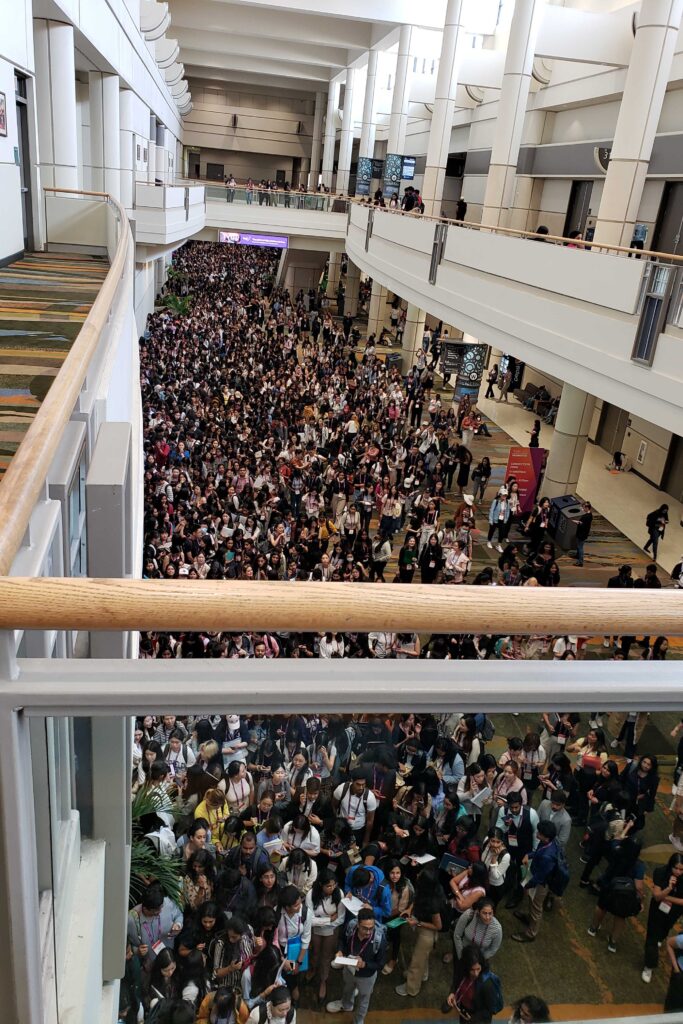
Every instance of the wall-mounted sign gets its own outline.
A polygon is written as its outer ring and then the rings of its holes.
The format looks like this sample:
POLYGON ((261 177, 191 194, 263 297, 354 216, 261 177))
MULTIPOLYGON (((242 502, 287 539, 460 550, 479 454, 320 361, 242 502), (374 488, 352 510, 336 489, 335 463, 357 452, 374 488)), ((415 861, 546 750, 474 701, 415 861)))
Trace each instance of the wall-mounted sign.
POLYGON ((404 180, 410 181, 414 180, 416 165, 416 158, 409 156, 403 156, 402 161, 401 178, 404 180))
POLYGON ((222 243, 235 244, 282 249, 288 249, 288 236, 271 235, 245 232, 240 232, 220 230, 218 233, 218 241, 222 243))

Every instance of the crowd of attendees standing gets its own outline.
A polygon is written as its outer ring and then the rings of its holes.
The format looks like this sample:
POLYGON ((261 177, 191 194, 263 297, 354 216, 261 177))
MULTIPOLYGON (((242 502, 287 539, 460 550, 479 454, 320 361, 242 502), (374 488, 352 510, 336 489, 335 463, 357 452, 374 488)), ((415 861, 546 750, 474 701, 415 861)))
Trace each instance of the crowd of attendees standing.
MULTIPOLYGON (((608 949, 615 951, 622 921, 643 907, 641 837, 658 785, 657 759, 636 749, 646 716, 616 715, 610 722, 612 753, 600 717, 548 713, 496 758, 485 749, 495 730, 485 715, 355 717, 283 716, 146 717, 137 724, 132 788, 159 801, 143 827, 148 842, 184 865, 180 907, 153 881, 130 916, 125 1019, 174 1024, 294 1021, 304 984, 312 1001, 331 1013, 353 1009, 355 1024, 363 1024, 377 976, 397 973, 396 994, 407 999, 421 993, 440 933, 453 974, 442 1010, 474 1024, 491 1020, 502 1000, 501 981, 490 965, 503 940, 502 908, 514 912, 509 941, 532 942, 567 883, 565 850, 574 824, 585 825, 583 887, 598 898, 590 935, 609 920, 608 949), (340 998, 329 1000, 333 959, 342 956, 340 998)), ((175 285, 191 298, 189 313, 160 310, 151 315, 141 346, 146 494, 144 576, 154 578, 343 582, 558 586, 561 575, 547 528, 548 504, 542 497, 529 515, 522 512, 514 477, 494 488, 489 458, 473 459, 471 444, 486 425, 468 397, 445 408, 434 387, 435 361, 424 348, 406 378, 378 358, 371 338, 360 356, 352 317, 335 320, 316 289, 293 296, 276 286, 277 257, 265 250, 191 242, 174 255, 175 285), (494 564, 475 573, 472 562, 476 543, 498 548, 494 564)), ((415 633, 204 633, 142 634, 142 657, 313 658, 521 658, 547 654, 566 660, 582 656, 582 637, 419 636, 415 633)), ((683 855, 675 853, 656 881, 648 922, 643 980, 650 980, 658 949, 683 907, 683 855)), ((512 1021, 549 1020, 544 999, 529 994, 514 1004, 512 1021)), ((642 649, 649 657, 665 657, 666 638, 643 638, 642 649)), ((605 638, 618 659, 636 638, 605 638)), ((504 978, 508 1003, 515 983, 504 978)))

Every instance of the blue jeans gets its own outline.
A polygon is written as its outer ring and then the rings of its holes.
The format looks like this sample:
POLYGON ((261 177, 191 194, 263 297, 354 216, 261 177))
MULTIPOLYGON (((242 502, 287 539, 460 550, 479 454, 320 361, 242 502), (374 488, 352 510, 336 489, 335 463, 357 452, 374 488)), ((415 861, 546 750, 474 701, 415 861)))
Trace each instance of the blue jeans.
POLYGON ((583 565, 584 559, 584 553, 585 539, 579 539, 578 536, 576 540, 577 562, 579 565, 583 565))

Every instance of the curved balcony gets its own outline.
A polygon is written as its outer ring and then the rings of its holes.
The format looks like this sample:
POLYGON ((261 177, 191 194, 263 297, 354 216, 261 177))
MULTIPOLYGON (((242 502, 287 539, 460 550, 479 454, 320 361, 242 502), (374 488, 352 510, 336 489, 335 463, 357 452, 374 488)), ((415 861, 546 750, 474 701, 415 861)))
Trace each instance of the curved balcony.
POLYGON ((512 354, 543 371, 674 432, 680 432, 683 334, 674 326, 659 335, 650 361, 633 359, 641 317, 640 313, 653 265, 646 257, 650 254, 611 247, 569 248, 561 238, 548 245, 525 233, 444 222, 353 203, 345 247, 355 265, 405 299, 487 343, 512 354))

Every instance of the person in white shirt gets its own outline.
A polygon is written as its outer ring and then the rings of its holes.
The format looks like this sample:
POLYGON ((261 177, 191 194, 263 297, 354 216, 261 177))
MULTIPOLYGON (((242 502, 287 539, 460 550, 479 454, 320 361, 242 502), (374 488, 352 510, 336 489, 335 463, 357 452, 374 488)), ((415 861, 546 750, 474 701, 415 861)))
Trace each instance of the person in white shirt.
POLYGON ((368 635, 368 645, 370 656, 382 659, 390 656, 392 645, 395 639, 395 634, 388 632, 370 632, 368 635))
POLYGON ((169 767, 170 773, 172 777, 185 774, 188 768, 193 766, 196 762, 196 758, 190 746, 184 742, 182 733, 178 730, 174 730, 171 734, 170 738, 163 751, 164 758, 169 767))
POLYGON ((319 876, 313 885, 308 899, 313 909, 312 936, 310 949, 311 959, 310 968, 318 982, 318 1000, 321 1004, 326 996, 331 963, 338 948, 338 930, 345 920, 345 908, 341 902, 343 893, 333 872, 325 870, 319 876))
POLYGON ((368 789, 366 780, 363 774, 359 772, 352 774, 352 780, 337 787, 333 793, 333 802, 337 812, 337 816, 345 821, 353 832, 358 846, 362 846, 369 841, 375 814, 378 804, 377 800, 373 793, 368 789))

